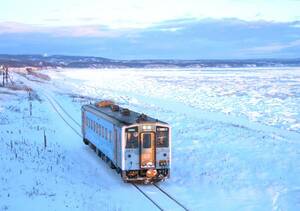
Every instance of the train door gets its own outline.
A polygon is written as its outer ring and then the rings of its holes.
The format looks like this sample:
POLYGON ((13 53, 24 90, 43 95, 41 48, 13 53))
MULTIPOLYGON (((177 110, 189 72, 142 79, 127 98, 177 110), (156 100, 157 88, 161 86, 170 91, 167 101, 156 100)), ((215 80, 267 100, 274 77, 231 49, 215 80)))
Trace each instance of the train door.
POLYGON ((118 154, 118 132, 116 128, 114 126, 114 139, 113 137, 114 143, 114 159, 116 163, 117 166, 118 164, 118 159, 117 161, 118 157, 117 158, 118 154))
POLYGON ((142 132, 140 138, 140 162, 141 168, 154 168, 155 166, 155 133, 153 132, 142 132))
POLYGON ((82 110, 82 123, 81 128, 83 137, 85 137, 85 132, 86 128, 85 130, 86 126, 86 116, 85 111, 82 110))

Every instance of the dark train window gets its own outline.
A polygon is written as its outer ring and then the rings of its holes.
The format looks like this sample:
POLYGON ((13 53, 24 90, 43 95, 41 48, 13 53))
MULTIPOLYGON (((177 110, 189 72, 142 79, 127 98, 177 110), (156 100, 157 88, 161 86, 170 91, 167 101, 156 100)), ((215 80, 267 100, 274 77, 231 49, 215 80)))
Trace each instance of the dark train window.
POLYGON ((100 135, 100 126, 101 125, 97 124, 97 134, 100 135))
POLYGON ((169 129, 164 127, 157 127, 156 140, 156 147, 169 147, 169 129))
POLYGON ((138 128, 136 127, 132 128, 130 128, 126 129, 126 148, 137 148, 138 146, 138 128))
POLYGON ((102 136, 104 139, 104 128, 105 127, 101 126, 102 130, 102 136))
POLYGON ((108 140, 108 135, 107 128, 105 128, 105 139, 108 140))
POLYGON ((149 133, 144 133, 143 136, 143 148, 151 148, 151 134, 149 133))

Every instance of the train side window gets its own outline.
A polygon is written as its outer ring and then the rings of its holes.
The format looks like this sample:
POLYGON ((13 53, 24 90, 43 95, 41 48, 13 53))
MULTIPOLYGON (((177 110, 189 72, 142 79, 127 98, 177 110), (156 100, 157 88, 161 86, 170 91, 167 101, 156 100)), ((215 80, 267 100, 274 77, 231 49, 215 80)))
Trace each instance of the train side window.
POLYGON ((108 135, 107 128, 105 128, 105 139, 108 140, 108 135))
POLYGON ((126 131, 126 148, 137 148, 138 146, 138 128, 136 127, 132 128, 128 128, 126 131))
POLYGON ((104 127, 102 126, 101 125, 102 129, 102 138, 104 138, 104 127))
POLYGON ((169 132, 168 128, 164 127, 157 127, 156 140, 156 146, 159 147, 169 147, 169 132))
POLYGON ((113 139, 117 141, 115 142, 118 142, 118 132, 115 128, 114 130, 113 139))
POLYGON ((113 132, 109 131, 109 141, 112 142, 112 133, 113 132))

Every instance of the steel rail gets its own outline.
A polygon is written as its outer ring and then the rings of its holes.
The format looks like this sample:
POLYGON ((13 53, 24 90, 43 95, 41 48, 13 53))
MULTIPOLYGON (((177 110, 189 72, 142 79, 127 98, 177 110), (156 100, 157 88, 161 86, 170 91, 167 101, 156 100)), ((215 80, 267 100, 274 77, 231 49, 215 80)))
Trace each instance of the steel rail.
POLYGON ((164 190, 156 184, 153 184, 156 188, 162 192, 168 197, 181 207, 185 210, 187 211, 190 209, 187 208, 177 200, 164 190))

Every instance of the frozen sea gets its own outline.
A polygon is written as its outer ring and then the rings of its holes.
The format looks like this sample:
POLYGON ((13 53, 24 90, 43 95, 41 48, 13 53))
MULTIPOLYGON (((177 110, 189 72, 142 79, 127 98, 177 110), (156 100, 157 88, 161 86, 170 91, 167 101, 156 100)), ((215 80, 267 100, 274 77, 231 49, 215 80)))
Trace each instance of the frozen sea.
POLYGON ((31 210, 129 210, 154 210, 153 205, 145 200, 138 192, 120 181, 119 177, 99 160, 64 123, 54 112, 44 95, 46 93, 56 98, 75 119, 80 121, 80 108, 82 104, 104 99, 110 99, 125 107, 141 112, 170 123, 172 127, 172 163, 171 178, 159 185, 191 210, 300 210, 300 68, 283 68, 232 68, 196 69, 66 69, 46 70, 42 72, 50 76, 50 81, 14 73, 14 78, 17 83, 30 86, 38 97, 33 102, 33 115, 29 115, 27 93, 0 88, 0 137, 0 210, 23 210, 24 203, 31 210), (49 146, 46 150, 41 144, 44 130, 47 134, 49 146))

